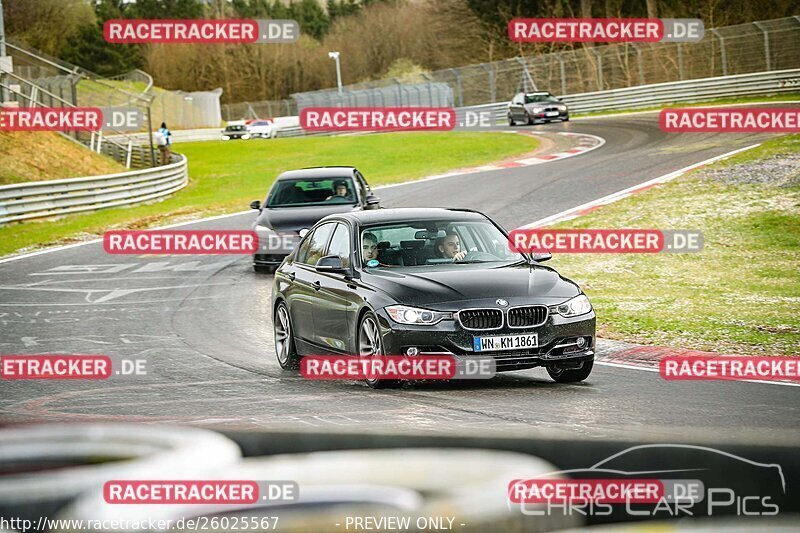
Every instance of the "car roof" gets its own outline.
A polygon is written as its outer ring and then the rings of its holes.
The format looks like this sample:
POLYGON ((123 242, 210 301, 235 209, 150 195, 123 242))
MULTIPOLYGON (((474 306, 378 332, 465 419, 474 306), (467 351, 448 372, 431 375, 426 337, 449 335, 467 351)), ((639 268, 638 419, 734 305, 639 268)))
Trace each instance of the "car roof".
POLYGON ((394 208, 390 209, 380 209, 361 211, 355 211, 334 216, 350 219, 362 226, 413 221, 440 220, 466 221, 471 220, 486 220, 486 216, 479 212, 466 209, 428 208, 394 208))
POLYGON ((317 178, 321 177, 332 178, 341 178, 352 177, 355 170, 355 167, 341 166, 324 166, 322 167, 314 167, 287 171, 280 174, 275 180, 288 180, 308 178, 317 178))

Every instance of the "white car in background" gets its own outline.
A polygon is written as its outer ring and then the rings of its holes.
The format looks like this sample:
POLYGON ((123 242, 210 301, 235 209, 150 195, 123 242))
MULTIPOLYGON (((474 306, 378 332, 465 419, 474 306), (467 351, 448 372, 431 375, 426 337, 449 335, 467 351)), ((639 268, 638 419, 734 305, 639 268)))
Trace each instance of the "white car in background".
POLYGON ((247 125, 247 130, 250 138, 273 138, 277 136, 277 129, 273 121, 269 120, 257 120, 247 125))

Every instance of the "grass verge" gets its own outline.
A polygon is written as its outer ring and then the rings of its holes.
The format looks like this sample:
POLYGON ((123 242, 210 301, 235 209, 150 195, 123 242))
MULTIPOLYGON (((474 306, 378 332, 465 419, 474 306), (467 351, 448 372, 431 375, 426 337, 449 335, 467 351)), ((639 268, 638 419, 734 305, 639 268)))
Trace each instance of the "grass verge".
POLYGON ((190 184, 183 190, 160 202, 126 208, 115 208, 88 214, 67 216, 55 222, 51 221, 13 224, 0 228, 0 256, 44 245, 84 240, 111 228, 141 229, 180 220, 244 210, 251 200, 264 198, 269 187, 280 172, 303 167, 331 165, 353 165, 359 168, 372 186, 410 180, 459 168, 474 166, 528 153, 538 148, 538 141, 531 136, 496 133, 447 132, 443 133, 410 133, 236 141, 216 141, 186 144, 174 147, 189 158, 190 184))
POLYGON ((796 155, 789 179, 774 181, 771 177, 782 168, 779 160, 764 161, 762 157, 800 153, 800 134, 774 139, 729 160, 689 174, 674 181, 611 204, 585 216, 557 225, 562 228, 619 228, 698 229, 704 233, 704 251, 695 254, 557 255, 550 263, 564 275, 580 283, 593 302, 598 313, 598 334, 603 337, 643 343, 752 355, 800 355, 800 189, 800 173, 796 155))

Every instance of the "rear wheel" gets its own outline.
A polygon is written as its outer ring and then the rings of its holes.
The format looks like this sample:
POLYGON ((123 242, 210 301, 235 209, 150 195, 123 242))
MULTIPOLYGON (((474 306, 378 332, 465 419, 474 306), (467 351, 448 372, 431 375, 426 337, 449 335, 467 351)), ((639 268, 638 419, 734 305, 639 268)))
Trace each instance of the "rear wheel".
POLYGON ((275 343, 276 355, 279 363, 282 368, 287 370, 299 368, 300 358, 297 353, 293 337, 293 330, 289 313, 288 308, 284 302, 280 302, 277 307, 273 320, 275 343))
POLYGON ((547 367, 547 371, 552 379, 559 383, 573 383, 585 380, 591 373, 593 366, 593 361, 585 361, 580 368, 574 369, 566 368, 553 365, 547 367))
MULTIPOLYGON (((357 338, 359 354, 362 358, 371 358, 383 356, 383 345, 377 319, 373 313, 367 312, 362 318, 359 325, 357 338)), ((368 377, 365 381, 369 387, 377 389, 384 388, 397 387, 401 385, 401 381, 381 379, 376 377, 372 378, 368 377)))

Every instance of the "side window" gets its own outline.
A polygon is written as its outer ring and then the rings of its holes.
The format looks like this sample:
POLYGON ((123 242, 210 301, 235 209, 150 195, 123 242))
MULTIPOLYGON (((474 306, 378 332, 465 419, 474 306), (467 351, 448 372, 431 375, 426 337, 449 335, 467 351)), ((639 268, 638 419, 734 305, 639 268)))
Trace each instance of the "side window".
POLYGON ((368 194, 369 189, 363 177, 360 173, 356 172, 356 183, 359 190, 359 193, 362 200, 365 200, 368 194))
POLYGON ((342 258, 342 261, 345 268, 348 268, 350 264, 351 246, 350 239, 350 233, 347 227, 343 224, 339 223, 336 226, 326 255, 336 255, 342 258))
POLYGON ((304 239, 300 245, 295 256, 295 262, 301 263, 305 263, 305 259, 307 256, 310 243, 313 234, 305 236, 308 237, 304 239))
POLYGON ((298 261, 312 266, 316 265, 317 261, 324 256, 324 251, 328 240, 335 225, 334 223, 326 223, 317 228, 308 240, 308 247, 307 252, 301 261, 299 258, 298 261))

